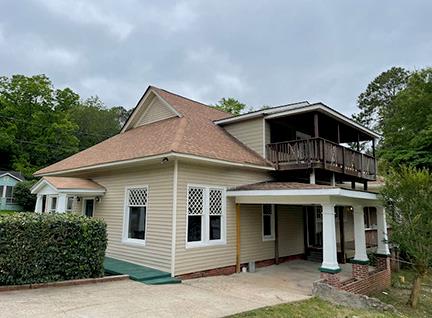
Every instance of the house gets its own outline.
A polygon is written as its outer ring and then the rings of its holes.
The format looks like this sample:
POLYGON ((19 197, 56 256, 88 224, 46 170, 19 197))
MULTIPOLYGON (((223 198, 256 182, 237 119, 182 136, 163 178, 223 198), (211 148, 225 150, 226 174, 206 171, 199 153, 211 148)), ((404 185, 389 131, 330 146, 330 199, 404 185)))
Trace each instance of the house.
POLYGON ((41 178, 31 190, 37 194, 36 212, 75 212, 104 219, 108 226, 108 256, 162 270, 183 278, 219 273, 232 273, 240 270, 241 265, 256 261, 257 266, 298 258, 315 257, 322 261, 320 270, 324 279, 337 286, 345 286, 339 281, 340 262, 345 260, 345 242, 353 241, 355 274, 358 281, 366 279, 378 282, 382 278, 388 282, 385 212, 377 194, 367 191, 368 182, 376 180, 376 162, 375 157, 350 148, 346 144, 369 141, 374 150, 377 134, 321 103, 300 102, 257 111, 235 116, 159 88, 149 86, 119 134, 72 156, 36 172, 41 178), (383 259, 377 270, 379 278, 369 279, 365 231, 365 213, 372 216, 376 223, 378 242, 377 252, 383 259), (356 185, 362 185, 362 190, 355 190, 356 185))
POLYGON ((14 171, 0 171, 0 210, 6 210, 17 211, 23 208, 15 202, 14 193, 14 189, 17 183, 25 180, 21 173, 14 171))

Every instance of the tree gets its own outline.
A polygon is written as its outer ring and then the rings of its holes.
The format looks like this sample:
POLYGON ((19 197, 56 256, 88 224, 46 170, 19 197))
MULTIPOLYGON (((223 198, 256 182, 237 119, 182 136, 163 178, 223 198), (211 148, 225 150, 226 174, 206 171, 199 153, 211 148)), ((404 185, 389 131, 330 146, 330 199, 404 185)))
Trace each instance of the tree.
POLYGON ((10 77, 0 77, 0 169, 5 170, 17 170, 28 176, 38 169, 63 159, 81 150, 89 147, 119 132, 120 128, 128 113, 123 107, 107 108, 98 97, 93 97, 83 100, 71 88, 55 89, 47 76, 43 75, 36 75, 28 77, 23 75, 14 75, 10 77))
POLYGON ((7 153, 6 162, 2 162, 6 169, 18 170, 27 175, 32 173, 38 168, 52 162, 60 160, 72 154, 78 150, 78 139, 70 137, 77 127, 71 122, 67 116, 63 116, 55 111, 56 107, 63 102, 58 101, 55 97, 70 95, 67 89, 54 91, 51 81, 44 75, 37 75, 29 77, 22 75, 14 75, 10 77, 0 77, 0 137, 1 141, 0 153, 7 153), (47 149, 55 149, 50 156, 46 157, 47 149))
POLYGON ((420 168, 432 168, 432 68, 413 72, 405 88, 397 94, 393 101, 393 105, 391 111, 387 111, 383 117, 382 124, 383 139, 380 146, 379 154, 381 158, 387 161, 393 166, 404 164, 420 168))
POLYGON ((400 249, 406 253, 409 261, 413 264, 413 268, 416 273, 408 304, 414 308, 417 306, 421 289, 421 282, 432 265, 432 241, 431 237, 432 231, 432 174, 427 170, 418 170, 404 167, 399 170, 392 169, 386 179, 385 185, 381 191, 387 209, 392 230, 391 237, 391 242, 398 245, 400 249))
POLYGON ((214 108, 230 113, 234 115, 238 115, 242 113, 242 112, 246 107, 246 105, 233 98, 229 97, 231 98, 222 98, 217 104, 213 105, 214 108))
POLYGON ((394 67, 378 75, 367 87, 366 91, 359 95, 357 103, 360 110, 358 114, 353 115, 353 119, 365 126, 380 133, 381 133, 383 119, 387 112, 391 111, 394 99, 398 93, 406 87, 410 73, 402 67, 394 67))
POLYGON ((35 206, 36 200, 36 195, 32 194, 30 190, 32 186, 36 183, 36 180, 28 180, 26 181, 18 182, 14 189, 14 197, 16 201, 16 203, 22 206, 25 212, 26 211, 33 211, 35 206))
POLYGON ((90 147, 95 144, 100 142, 118 133, 121 129, 118 109, 113 108, 109 109, 104 104, 96 95, 85 100, 78 106, 72 109, 69 113, 73 121, 77 124, 79 128, 75 135, 79 140, 79 149, 82 150, 90 147))

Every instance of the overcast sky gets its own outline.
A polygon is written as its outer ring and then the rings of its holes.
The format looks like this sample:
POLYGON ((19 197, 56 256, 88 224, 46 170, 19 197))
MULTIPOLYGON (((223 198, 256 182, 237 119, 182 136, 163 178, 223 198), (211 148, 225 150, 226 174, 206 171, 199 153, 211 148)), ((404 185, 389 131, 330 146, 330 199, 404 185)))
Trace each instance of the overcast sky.
POLYGON ((346 114, 356 111, 356 98, 376 75, 392 66, 401 66, 412 69, 432 66, 432 1, 397 0, 283 1, 228 0, 206 1, 161 1, 115 0, 111 1, 51 0, 0 0, 0 75, 22 74, 29 75, 43 73, 50 77, 56 87, 70 87, 84 97, 98 95, 108 106, 121 105, 129 109, 134 106, 148 85, 152 84, 207 103, 214 103, 222 97, 234 97, 252 107, 264 105, 278 105, 301 100, 321 101, 346 114))

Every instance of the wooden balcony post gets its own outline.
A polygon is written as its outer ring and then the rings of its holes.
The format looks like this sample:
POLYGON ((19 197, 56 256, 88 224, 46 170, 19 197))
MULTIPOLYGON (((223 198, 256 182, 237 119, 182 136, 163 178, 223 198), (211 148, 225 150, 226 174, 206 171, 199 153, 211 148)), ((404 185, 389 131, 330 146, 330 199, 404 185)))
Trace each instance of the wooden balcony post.
POLYGON ((276 155, 276 166, 278 170, 279 168, 279 144, 276 144, 276 151, 275 149, 276 155))
POLYGON ((317 138, 319 137, 319 128, 318 113, 315 113, 314 116, 314 137, 317 138))

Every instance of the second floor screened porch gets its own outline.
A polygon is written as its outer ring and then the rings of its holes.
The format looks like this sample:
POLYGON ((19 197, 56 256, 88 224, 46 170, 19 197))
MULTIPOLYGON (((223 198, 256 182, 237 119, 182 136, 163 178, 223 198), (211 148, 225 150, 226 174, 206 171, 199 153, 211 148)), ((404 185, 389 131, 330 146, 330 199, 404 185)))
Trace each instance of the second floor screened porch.
POLYGON ((266 144, 266 158, 273 163, 277 171, 294 170, 324 171, 336 175, 338 181, 366 182, 376 179, 377 170, 375 156, 375 136, 359 125, 354 125, 353 121, 346 121, 327 112, 312 111, 286 116, 279 116, 267 119, 270 135, 266 144))

